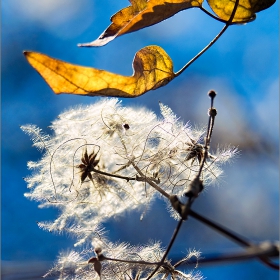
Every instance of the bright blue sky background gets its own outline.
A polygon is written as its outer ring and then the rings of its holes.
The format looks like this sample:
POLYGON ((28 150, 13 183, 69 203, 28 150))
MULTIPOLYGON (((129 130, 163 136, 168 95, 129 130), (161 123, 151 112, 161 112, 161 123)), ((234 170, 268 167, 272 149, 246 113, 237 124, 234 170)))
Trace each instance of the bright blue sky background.
MULTIPOLYGON (((26 165, 27 161, 39 159, 40 154, 19 128, 21 124, 34 123, 49 133, 47 126, 58 114, 71 106, 95 102, 98 98, 63 95, 56 96, 38 74, 28 64, 22 54, 22 50, 34 50, 73 63, 98 68, 125 75, 132 75, 131 64, 135 53, 144 46, 156 44, 163 47, 173 60, 176 72, 214 37, 223 25, 197 9, 184 11, 159 24, 134 33, 123 36, 100 48, 77 48, 77 43, 89 42, 98 37, 110 23, 110 16, 130 3, 125 0, 114 1, 110 0, 95 1, 91 0, 11 0, 2 2, 2 260, 20 262, 53 261, 61 249, 71 248, 72 240, 64 236, 57 236, 39 229, 35 222, 54 219, 56 211, 52 209, 39 210, 35 202, 28 201, 23 195, 27 190, 23 178, 29 174, 26 165)), ((213 138, 213 149, 218 142, 221 146, 229 144, 239 146, 242 155, 231 165, 226 167, 225 174, 219 186, 209 187, 194 205, 194 209, 254 241, 278 239, 279 215, 278 133, 279 129, 279 74, 278 70, 279 54, 279 3, 258 14, 255 22, 229 28, 216 44, 179 77, 165 87, 150 92, 136 99, 123 99, 123 105, 143 105, 158 112, 158 100, 171 107, 177 115, 193 124, 205 124, 207 120, 206 112, 210 102, 205 93, 214 88, 218 93, 215 105, 218 111, 213 138)), ((174 220, 164 218, 166 209, 158 202, 154 215, 150 215, 142 224, 131 213, 107 223, 112 232, 112 239, 135 243, 145 242, 150 238, 161 239, 166 245, 174 228, 174 220), (139 226, 146 228, 138 237, 139 226)), ((190 219, 185 223, 184 228, 175 244, 173 253, 185 252, 189 248, 195 248, 207 253, 237 248, 233 244, 203 225, 190 219)), ((256 261, 200 268, 206 279, 278 279, 279 275, 256 261)))

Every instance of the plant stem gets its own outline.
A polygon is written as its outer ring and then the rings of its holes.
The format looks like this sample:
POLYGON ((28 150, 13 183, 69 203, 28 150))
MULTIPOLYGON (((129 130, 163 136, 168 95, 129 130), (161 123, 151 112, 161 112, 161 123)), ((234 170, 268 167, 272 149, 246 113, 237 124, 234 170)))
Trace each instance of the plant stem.
POLYGON ((130 177, 118 175, 109 173, 102 171, 92 168, 91 170, 94 172, 107 176, 113 177, 121 179, 124 179, 128 181, 132 180, 136 180, 138 179, 134 177, 130 177))
POLYGON ((116 259, 108 257, 107 257, 103 255, 103 257, 102 255, 103 259, 113 261, 119 262, 130 263, 140 264, 147 265, 157 265, 160 263, 158 262, 151 262, 131 260, 116 259))
MULTIPOLYGON (((251 243, 244 238, 235 233, 228 229, 202 216, 190 209, 189 212, 189 216, 190 216, 213 228, 224 235, 228 238, 231 239, 238 244, 242 246, 249 247, 255 247, 255 245, 251 243)), ((268 258, 264 257, 259 257, 259 258, 262 262, 275 269, 279 269, 279 265, 277 265, 271 262, 268 258)))
POLYGON ((141 177, 145 178, 146 183, 147 182, 154 188, 158 191, 164 196, 169 199, 170 197, 171 196, 167 193, 155 183, 149 178, 144 175, 144 174, 137 165, 133 162, 132 163, 132 164, 135 169, 140 175, 141 177))
POLYGON ((175 73, 175 77, 177 77, 184 72, 185 69, 187 68, 196 60, 213 45, 222 35, 232 23, 232 21, 233 19, 239 3, 239 0, 237 0, 235 3, 233 10, 229 19, 226 23, 225 25, 216 37, 203 49, 194 57, 184 66, 177 72, 175 73))
MULTIPOLYGON (((200 162, 200 167, 198 172, 197 177, 200 178, 203 168, 207 158, 208 158, 209 147, 210 145, 212 134, 214 126, 215 116, 210 113, 209 116, 208 121, 207 134, 205 138, 204 151, 201 163, 200 162)), ((213 108, 214 101, 214 97, 211 97, 211 106, 210 111, 215 108, 213 108)))
POLYGON ((92 168, 91 171, 107 176, 116 178, 123 179, 127 181, 133 180, 138 181, 144 181, 142 182, 148 181, 148 179, 152 181, 153 180, 149 178, 144 176, 138 177, 131 177, 119 175, 111 173, 103 172, 105 171, 98 170, 94 168, 92 168))
MULTIPOLYGON (((238 261, 255 258, 258 257, 275 257, 279 255, 279 248, 273 244, 269 243, 265 244, 262 244, 258 246, 251 247, 244 252, 234 253, 221 254, 217 254, 213 256, 201 258, 199 260, 199 264, 206 264, 219 262, 232 261, 238 261)), ((185 261, 188 265, 191 264, 197 264, 198 260, 187 259, 185 259, 178 261, 174 266, 175 268, 185 263, 185 261)))
POLYGON ((208 15, 209 16, 213 18, 218 21, 225 23, 227 23, 227 21, 220 18, 214 15, 207 10, 203 7, 201 7, 203 6, 199 7, 201 11, 202 11, 208 15))
POLYGON ((147 279, 147 280, 151 279, 151 278, 158 270, 164 262, 168 254, 171 249, 176 238, 182 225, 183 221, 181 218, 177 225, 174 231, 171 239, 169 243, 168 247, 165 252, 160 262, 155 269, 149 276, 147 279))

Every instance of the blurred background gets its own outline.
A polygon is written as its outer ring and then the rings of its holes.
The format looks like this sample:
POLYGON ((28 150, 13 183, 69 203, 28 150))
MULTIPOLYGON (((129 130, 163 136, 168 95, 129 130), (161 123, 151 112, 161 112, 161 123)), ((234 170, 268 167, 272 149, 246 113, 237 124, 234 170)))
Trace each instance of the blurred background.
MULTIPOLYGON (((77 104, 89 104, 97 101, 100 97, 86 97, 66 95, 55 95, 45 82, 27 62, 22 54, 23 50, 32 50, 76 64, 98 68, 124 75, 132 75, 131 65, 135 53, 145 46, 154 44, 163 47, 173 60, 176 72, 211 41, 222 28, 223 24, 214 20, 198 9, 186 10, 163 22, 140 31, 119 37, 104 47, 96 48, 78 48, 77 44, 91 41, 97 38, 110 23, 110 16, 130 3, 126 0, 113 1, 75 0, 11 0, 2 2, 2 179, 2 255, 2 279, 39 279, 52 264, 60 252, 72 249, 74 242, 69 236, 57 235, 39 229, 35 221, 53 220, 57 213, 56 209, 39 209, 36 202, 27 200, 24 195, 27 190, 23 177, 28 176, 27 161, 40 159, 40 152, 33 148, 31 140, 19 129, 20 125, 31 123, 41 127, 46 133, 51 133, 48 127, 58 114, 77 104)), ((278 168, 279 146, 278 138, 279 128, 279 5, 278 0, 272 7, 257 14, 257 19, 249 24, 230 27, 218 42, 181 75, 166 86, 135 99, 122 99, 124 105, 145 106, 159 113, 158 100, 170 107, 183 120, 195 125, 205 125, 207 121, 207 112, 210 102, 206 94, 211 88, 218 92, 215 105, 218 111, 211 147, 233 145, 239 147, 240 155, 232 164, 226 166, 224 175, 216 186, 209 186, 194 204, 193 209, 255 242, 279 239, 279 177, 278 168)), ((135 244, 145 243, 150 239, 162 240, 163 247, 167 245, 176 224, 168 215, 163 202, 157 200, 151 213, 140 223, 140 213, 126 213, 109 221, 105 226, 110 230, 112 240, 126 241, 135 244)), ((238 250, 237 246, 206 226, 190 218, 184 225, 170 254, 174 260, 189 249, 196 249, 206 254, 238 250)), ((198 268, 206 279, 278 279, 279 273, 268 268, 257 260, 213 265, 202 265, 198 268)))

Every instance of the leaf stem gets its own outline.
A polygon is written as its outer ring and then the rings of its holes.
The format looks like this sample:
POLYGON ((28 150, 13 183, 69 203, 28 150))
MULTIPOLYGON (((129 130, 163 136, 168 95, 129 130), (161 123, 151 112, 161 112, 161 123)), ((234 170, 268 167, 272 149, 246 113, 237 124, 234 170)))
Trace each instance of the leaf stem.
POLYGON ((203 49, 194 57, 184 66, 177 72, 175 73, 175 77, 177 77, 184 72, 185 68, 186 69, 196 60, 213 45, 222 35, 232 23, 232 21, 233 19, 239 3, 239 0, 237 0, 235 3, 233 10, 229 19, 226 23, 225 25, 215 38, 203 49))
MULTIPOLYGON (((213 18, 218 21, 225 23, 227 23, 227 21, 220 18, 211 13, 202 6, 198 8, 200 8, 201 12, 202 11, 208 15, 209 16, 213 18)), ((245 24, 253 21, 256 19, 256 15, 253 15, 252 17, 247 20, 235 22, 231 22, 230 26, 231 25, 245 24)))
POLYGON ((207 10, 202 6, 199 7, 200 9, 201 10, 209 16, 213 18, 218 21, 225 23, 227 23, 227 21, 220 18, 214 15, 207 10))

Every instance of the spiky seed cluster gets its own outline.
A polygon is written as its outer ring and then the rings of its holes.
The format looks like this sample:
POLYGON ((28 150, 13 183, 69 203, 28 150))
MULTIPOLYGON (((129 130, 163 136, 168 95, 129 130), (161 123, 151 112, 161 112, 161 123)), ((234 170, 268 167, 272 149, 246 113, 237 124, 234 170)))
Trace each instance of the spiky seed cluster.
MULTIPOLYGON (((44 135, 35 125, 26 125, 21 128, 31 136, 35 146, 44 152, 42 159, 37 162, 29 162, 28 167, 33 170, 33 174, 26 179, 30 192, 24 195, 29 198, 40 202, 41 207, 55 206, 60 209, 61 213, 54 222, 44 222, 39 224, 42 228, 52 231, 65 231, 75 235, 78 239, 75 245, 90 244, 95 237, 101 239, 105 237, 99 225, 110 217, 117 215, 127 210, 131 210, 149 203, 157 196, 183 195, 188 188, 188 184, 197 176, 203 152, 202 140, 204 135, 204 131, 192 128, 187 124, 183 124, 166 105, 160 104, 162 117, 157 118, 155 114, 142 108, 124 108, 117 99, 106 99, 92 105, 75 108, 61 114, 51 127, 54 132, 52 136, 44 135)), ((229 149, 208 157, 202 176, 205 185, 214 181, 221 173, 219 165, 230 159, 235 154, 235 149, 229 149)), ((179 216, 173 211, 173 217, 179 216)))

